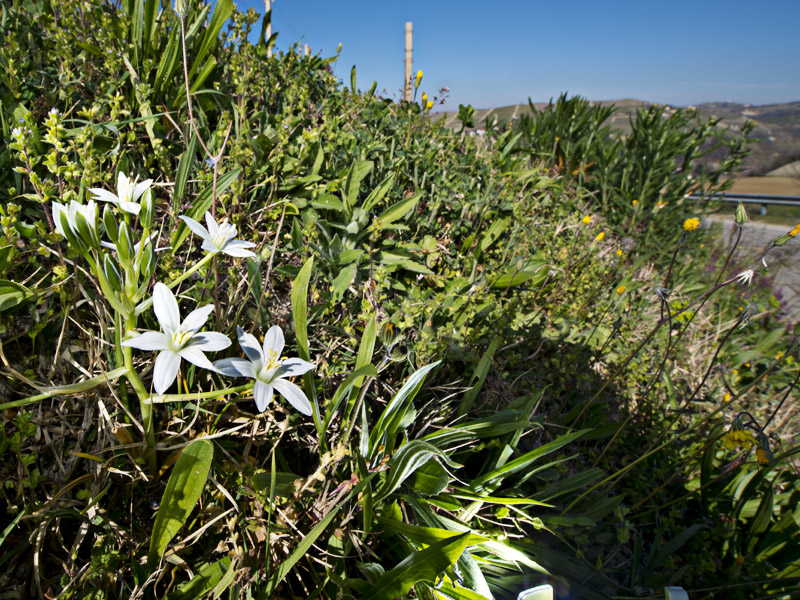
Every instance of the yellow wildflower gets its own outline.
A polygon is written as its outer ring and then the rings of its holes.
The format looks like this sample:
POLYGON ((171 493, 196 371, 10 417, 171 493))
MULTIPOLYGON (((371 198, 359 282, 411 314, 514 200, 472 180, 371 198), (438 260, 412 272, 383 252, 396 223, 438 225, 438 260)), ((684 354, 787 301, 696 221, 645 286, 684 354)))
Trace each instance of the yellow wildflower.
POLYGON ((766 449, 759 446, 756 450, 756 454, 758 463, 763 466, 766 466, 770 464, 770 460, 766 449))
POLYGON ((777 355, 775 357, 776 360, 780 360, 784 355, 785 354, 781 351, 779 351, 777 355))
POLYGON ((419 70, 416 75, 415 82, 415 90, 419 87, 421 80, 423 76, 423 71, 419 70))
POLYGON ((340 43, 338 44, 337 53, 341 52, 342 47, 342 43, 340 43))
POLYGON ((729 393, 725 393, 723 398, 724 402, 728 402, 730 400, 731 396, 731 394, 729 393))
POLYGON ((434 102, 429 100, 427 103, 426 107, 428 111, 429 110, 432 109, 434 105, 434 102))
POLYGON ((620 249, 619 248, 616 252, 617 257, 618 256, 621 256, 623 253, 624 252, 620 249))
POLYGON ((790 238, 791 237, 796 237, 799 233, 800 235, 800 223, 792 229, 789 233, 790 238))
POLYGON ((595 238, 594 242, 601 242, 604 237, 604 232, 600 232, 595 238))
POLYGON ((636 206, 638 204, 638 200, 633 200, 632 202, 633 206, 636 206))
POLYGON ((685 220, 683 227, 685 231, 690 232, 695 230, 699 227, 700 223, 700 219, 695 217, 691 218, 685 220))
POLYGON ((587 215, 583 217, 582 222, 584 224, 590 224, 591 220, 591 216, 587 215))
POLYGON ((739 446, 749 451, 752 447, 755 441, 751 432, 743 429, 730 429, 723 437, 723 443, 727 449, 732 450, 739 446))
POLYGON ((617 293, 620 294, 621 294, 626 290, 626 286, 624 285, 620 285, 617 289, 617 293))
POLYGON ((423 91, 422 98, 422 105, 423 107, 427 105, 428 100, 427 99, 427 94, 424 92, 423 91))

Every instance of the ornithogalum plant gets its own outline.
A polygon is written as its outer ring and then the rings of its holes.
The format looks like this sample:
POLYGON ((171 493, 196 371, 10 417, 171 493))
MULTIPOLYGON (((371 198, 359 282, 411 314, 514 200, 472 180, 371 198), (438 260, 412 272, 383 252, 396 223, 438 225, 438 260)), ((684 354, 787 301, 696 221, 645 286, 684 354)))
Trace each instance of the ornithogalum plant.
MULTIPOLYGON (((72 200, 69 205, 52 202, 53 228, 66 239, 70 247, 87 261, 100 289, 114 310, 116 362, 120 369, 115 376, 125 376, 138 397, 149 455, 150 469, 155 470, 155 437, 152 414, 153 396, 133 364, 132 349, 158 352, 152 371, 152 388, 162 399, 177 378, 182 358, 198 367, 229 376, 254 378, 254 396, 259 412, 266 409, 276 391, 285 397, 297 410, 306 415, 312 414, 311 404, 301 389, 286 378, 304 374, 314 367, 311 363, 297 358, 281 359, 285 339, 279 326, 268 331, 262 348, 253 336, 238 328, 240 344, 249 360, 231 358, 212 363, 204 353, 227 349, 231 344, 230 339, 220 332, 201 331, 214 307, 212 303, 197 307, 182 320, 177 299, 172 289, 220 253, 235 257, 254 257, 254 243, 235 239, 238 230, 226 220, 219 224, 208 211, 205 216, 206 227, 186 216, 180 217, 194 233, 202 239, 202 248, 207 254, 169 284, 156 282, 151 297, 146 297, 155 271, 156 251, 153 240, 154 206, 152 180, 118 173, 116 194, 97 188, 90 189, 95 198, 108 203, 100 217, 94 199, 84 203, 72 200), (138 319, 151 305, 161 330, 138 332, 138 319)), ((88 381, 81 389, 105 383, 106 375, 88 381)), ((119 390, 124 404, 128 405, 126 389, 124 385, 119 390)))

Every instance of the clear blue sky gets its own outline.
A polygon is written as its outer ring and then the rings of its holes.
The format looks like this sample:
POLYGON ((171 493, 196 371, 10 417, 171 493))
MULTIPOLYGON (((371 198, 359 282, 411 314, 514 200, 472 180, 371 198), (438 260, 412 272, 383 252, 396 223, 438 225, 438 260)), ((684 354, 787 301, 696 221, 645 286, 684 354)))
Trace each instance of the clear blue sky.
MULTIPOLYGON (((800 100, 800 0, 675 0, 671 2, 606 0, 483 0, 407 0, 398 3, 381 0, 273 0, 273 30, 280 31, 276 49, 285 51, 297 40, 328 57, 334 54, 339 43, 344 45, 334 73, 349 85, 351 65, 357 65, 358 88, 367 89, 375 79, 385 96, 399 98, 402 94, 405 21, 413 21, 414 35, 413 67, 424 71, 422 88, 430 94, 445 86, 451 90, 444 110, 456 110, 459 103, 485 108, 549 99, 565 92, 595 100, 630 98, 681 105, 720 101, 760 104, 800 100)), ((263 0, 242 0, 236 4, 242 10, 252 7, 263 14, 263 0)))

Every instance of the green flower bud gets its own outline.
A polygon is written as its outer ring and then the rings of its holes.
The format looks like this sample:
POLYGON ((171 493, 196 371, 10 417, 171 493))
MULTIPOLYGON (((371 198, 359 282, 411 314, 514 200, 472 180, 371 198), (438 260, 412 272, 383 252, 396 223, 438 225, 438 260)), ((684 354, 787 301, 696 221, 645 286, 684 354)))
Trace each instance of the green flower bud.
POLYGON ((139 214, 139 217, 143 227, 147 229, 152 228, 154 219, 154 202, 152 196, 152 192, 149 187, 144 193, 141 200, 141 210, 139 214))
POLYGON ((739 202, 736 210, 735 217, 735 221, 740 227, 744 225, 748 220, 748 216, 745 208, 743 203, 739 202))
POLYGON ((147 280, 154 274, 156 262, 154 249, 152 243, 148 242, 145 243, 142 259, 142 271, 141 271, 143 279, 147 280))
POLYGON ((99 248, 100 246, 99 240, 96 229, 96 223, 89 223, 81 213, 75 213, 74 218, 75 226, 77 234, 88 247, 99 248))
POLYGON ((116 245, 118 256, 122 265, 126 267, 131 265, 135 257, 134 254, 134 249, 132 241, 132 234, 127 223, 124 222, 120 224, 118 238, 116 245))
POLYGON ((89 248, 73 229, 70 223, 67 212, 62 212, 59 216, 61 228, 70 246, 78 250, 81 254, 85 254, 89 248))
POLYGON ((122 288, 122 279, 121 274, 115 260, 108 254, 105 254, 103 260, 103 269, 106 277, 112 289, 116 292, 120 292, 122 288))
POLYGON ((175 0, 174 9, 177 15, 182 18, 187 14, 188 8, 187 0, 175 0))
POLYGON ((109 239, 116 244, 118 237, 119 227, 111 209, 109 205, 106 205, 102 218, 105 229, 109 239))

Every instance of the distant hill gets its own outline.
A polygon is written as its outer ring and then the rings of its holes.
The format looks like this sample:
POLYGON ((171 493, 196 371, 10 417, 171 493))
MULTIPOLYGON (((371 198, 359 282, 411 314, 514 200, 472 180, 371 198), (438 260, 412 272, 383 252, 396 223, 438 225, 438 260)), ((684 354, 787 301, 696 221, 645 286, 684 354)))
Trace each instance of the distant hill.
MULTIPOLYGON (((739 132, 746 121, 751 121, 756 125, 751 135, 758 140, 751 145, 752 153, 744 162, 741 175, 746 177, 767 175, 798 176, 800 169, 786 166, 800 159, 800 102, 756 106, 726 102, 712 102, 695 106, 703 120, 715 116, 721 118, 720 126, 730 128, 733 133, 739 132), (774 171, 787 167, 779 172, 774 171)), ((628 118, 640 107, 647 107, 653 103, 631 99, 623 99, 615 101, 601 101, 596 103, 604 106, 613 105, 618 109, 610 120, 610 125, 624 134, 630 131, 628 118)), ((495 116, 499 122, 515 122, 521 114, 531 113, 527 103, 497 108, 475 110, 476 129, 480 129, 489 115, 495 116)), ((457 119, 457 112, 446 112, 433 115, 437 119, 445 119, 446 126, 460 129, 460 123, 457 119)), ((533 103, 538 110, 545 109, 549 103, 533 103)), ((706 160, 712 162, 721 158, 710 154, 706 160)), ((675 109, 669 105, 663 105, 666 111, 675 109)))

